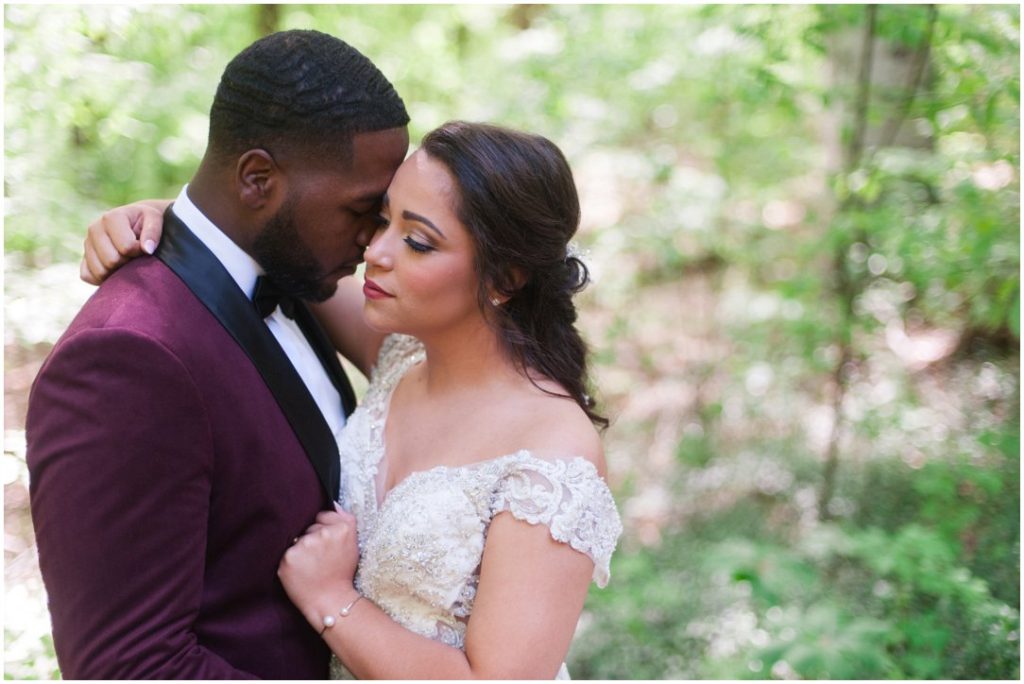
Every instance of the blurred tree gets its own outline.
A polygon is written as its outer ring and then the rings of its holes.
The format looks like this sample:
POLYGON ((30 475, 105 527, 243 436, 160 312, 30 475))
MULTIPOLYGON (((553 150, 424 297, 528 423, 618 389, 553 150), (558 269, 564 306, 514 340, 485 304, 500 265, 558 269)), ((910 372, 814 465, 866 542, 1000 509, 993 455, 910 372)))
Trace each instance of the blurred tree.
POLYGON ((281 21, 280 16, 280 6, 276 4, 271 4, 267 3, 253 6, 257 15, 257 30, 261 36, 265 36, 280 30, 280 25, 281 21))

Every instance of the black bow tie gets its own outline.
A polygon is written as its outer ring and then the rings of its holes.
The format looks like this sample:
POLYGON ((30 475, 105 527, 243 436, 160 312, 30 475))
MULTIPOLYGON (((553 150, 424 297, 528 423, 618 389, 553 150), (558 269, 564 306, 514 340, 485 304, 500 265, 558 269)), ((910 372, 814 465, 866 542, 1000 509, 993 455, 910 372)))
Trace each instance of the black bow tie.
POLYGON ((296 299, 280 287, 277 283, 267 276, 259 276, 256 281, 256 285, 253 293, 252 300, 255 307, 261 318, 265 318, 273 313, 279 305, 283 313, 290 319, 294 319, 296 299))

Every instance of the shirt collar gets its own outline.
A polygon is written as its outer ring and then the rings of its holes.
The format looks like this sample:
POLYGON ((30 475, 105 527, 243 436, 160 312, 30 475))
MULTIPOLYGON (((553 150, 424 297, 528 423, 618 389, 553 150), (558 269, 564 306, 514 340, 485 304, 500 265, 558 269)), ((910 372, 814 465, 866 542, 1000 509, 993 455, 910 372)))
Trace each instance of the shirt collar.
POLYGON ((265 272, 256 261, 236 244, 199 210, 187 195, 188 185, 185 184, 172 206, 172 210, 218 259, 245 295, 250 299, 255 288, 256 278, 265 272))

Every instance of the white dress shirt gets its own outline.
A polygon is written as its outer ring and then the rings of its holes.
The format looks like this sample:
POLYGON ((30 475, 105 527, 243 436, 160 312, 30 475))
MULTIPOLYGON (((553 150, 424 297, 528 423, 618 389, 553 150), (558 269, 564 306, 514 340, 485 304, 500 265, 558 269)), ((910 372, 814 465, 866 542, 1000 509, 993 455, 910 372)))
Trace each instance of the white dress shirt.
MULTIPOLYGON (((296 322, 284 315, 279 306, 265 319, 265 323, 290 360, 307 387, 336 438, 345 422, 345 418, 341 398, 320 361, 296 322)), ((257 277, 264 274, 262 267, 209 220, 189 199, 186 185, 174 202, 172 210, 214 255, 226 269, 247 299, 251 299, 255 286, 257 277)))

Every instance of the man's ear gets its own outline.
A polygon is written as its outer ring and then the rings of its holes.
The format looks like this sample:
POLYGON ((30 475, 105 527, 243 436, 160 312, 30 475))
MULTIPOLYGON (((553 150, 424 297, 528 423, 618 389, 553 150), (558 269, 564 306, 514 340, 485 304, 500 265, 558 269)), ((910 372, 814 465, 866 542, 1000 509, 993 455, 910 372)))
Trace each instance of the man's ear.
POLYGON ((244 206, 252 210, 262 210, 269 204, 274 204, 276 197, 283 196, 283 175, 270 154, 262 149, 252 149, 240 155, 236 167, 236 180, 240 199, 244 206))

